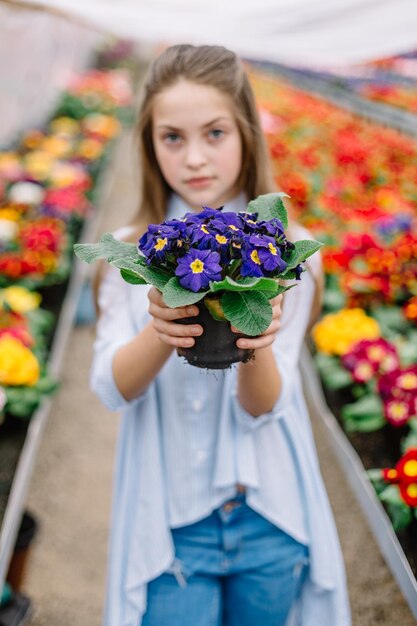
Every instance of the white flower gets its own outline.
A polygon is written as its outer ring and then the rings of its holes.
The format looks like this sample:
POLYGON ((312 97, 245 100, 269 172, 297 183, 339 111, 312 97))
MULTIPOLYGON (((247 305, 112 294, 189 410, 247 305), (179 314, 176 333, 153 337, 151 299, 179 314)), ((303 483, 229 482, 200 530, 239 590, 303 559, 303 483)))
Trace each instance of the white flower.
POLYGON ((15 184, 9 189, 8 194, 9 199, 13 202, 20 204, 39 204, 43 200, 45 193, 44 189, 36 183, 28 182, 20 182, 15 184))
POLYGON ((0 241, 7 241, 14 240, 18 233, 19 228, 18 224, 14 221, 6 219, 0 219, 0 241))

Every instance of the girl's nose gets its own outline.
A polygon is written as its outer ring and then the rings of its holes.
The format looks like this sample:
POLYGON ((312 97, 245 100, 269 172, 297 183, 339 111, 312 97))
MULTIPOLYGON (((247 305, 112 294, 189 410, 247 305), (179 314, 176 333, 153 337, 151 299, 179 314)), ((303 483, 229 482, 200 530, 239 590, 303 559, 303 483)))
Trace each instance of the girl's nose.
POLYGON ((186 164, 189 168, 193 169, 197 169, 201 167, 206 164, 207 160, 204 151, 202 147, 199 143, 195 142, 191 142, 187 147, 186 158, 186 164))

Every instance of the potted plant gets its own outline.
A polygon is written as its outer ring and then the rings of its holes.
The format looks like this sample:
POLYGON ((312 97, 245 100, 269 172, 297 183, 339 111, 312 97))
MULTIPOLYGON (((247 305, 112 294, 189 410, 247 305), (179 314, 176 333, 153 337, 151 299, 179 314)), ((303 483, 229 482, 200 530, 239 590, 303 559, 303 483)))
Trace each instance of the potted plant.
MULTIPOLYGON (((303 262, 323 245, 313 240, 289 241, 285 232, 288 225, 287 212, 279 192, 260 196, 248 204, 247 212, 236 213, 205 207, 198 213, 188 213, 181 219, 167 220, 160 224, 151 224, 137 245, 115 240, 110 233, 104 234, 99 242, 94 244, 78 244, 74 246, 77 257, 89 263, 102 258, 119 269, 124 280, 133 284, 151 284, 161 291, 165 304, 171 308, 199 303, 200 319, 205 331, 192 348, 179 351, 193 365, 218 369, 228 367, 232 362, 250 359, 251 351, 238 349, 235 344, 238 335, 230 330, 230 324, 245 336, 256 336, 264 332, 272 321, 271 299, 291 287, 282 282, 301 278, 303 262)), ((193 323, 200 321, 194 317, 193 323)))

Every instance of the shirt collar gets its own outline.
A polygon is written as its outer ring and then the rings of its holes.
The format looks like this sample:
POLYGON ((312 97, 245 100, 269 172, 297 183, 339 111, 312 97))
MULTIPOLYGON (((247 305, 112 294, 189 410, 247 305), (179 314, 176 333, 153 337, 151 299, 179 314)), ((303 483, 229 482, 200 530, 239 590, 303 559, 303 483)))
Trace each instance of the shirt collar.
MULTIPOLYGON (((168 200, 167 215, 167 219, 178 219, 188 212, 192 212, 192 210, 177 193, 172 193, 168 200)), ((237 212, 246 211, 247 207, 247 200, 246 195, 243 191, 224 205, 224 211, 237 212)))

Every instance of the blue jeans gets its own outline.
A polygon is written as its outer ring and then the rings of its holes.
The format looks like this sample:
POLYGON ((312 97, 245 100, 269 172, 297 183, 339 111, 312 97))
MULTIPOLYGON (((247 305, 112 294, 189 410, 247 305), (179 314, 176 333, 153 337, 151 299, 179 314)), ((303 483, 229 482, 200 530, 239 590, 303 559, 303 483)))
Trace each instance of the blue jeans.
POLYGON ((141 626, 284 626, 292 606, 302 587, 308 567, 308 548, 294 539, 247 506, 244 495, 238 495, 206 518, 194 524, 172 530, 175 547, 176 559, 173 568, 148 583, 148 606, 141 626))

